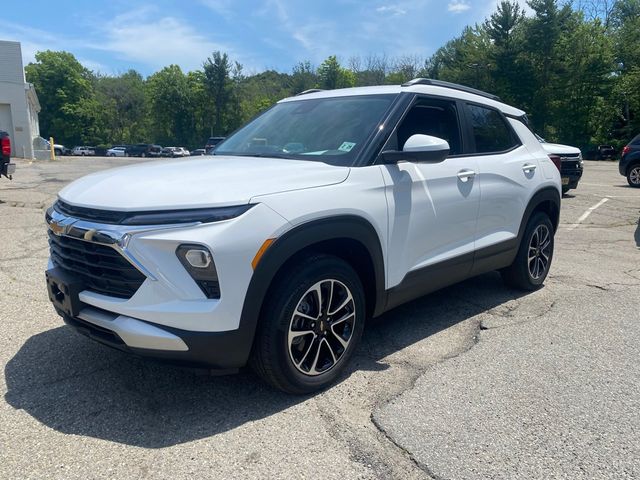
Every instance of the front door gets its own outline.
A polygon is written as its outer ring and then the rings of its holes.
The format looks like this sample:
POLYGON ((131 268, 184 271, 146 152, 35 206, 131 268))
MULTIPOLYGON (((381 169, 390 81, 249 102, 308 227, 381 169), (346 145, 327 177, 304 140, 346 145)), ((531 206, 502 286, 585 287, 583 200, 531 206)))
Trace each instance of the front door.
POLYGON ((448 140, 450 147, 450 156, 440 163, 417 163, 401 162, 397 164, 381 166, 386 186, 386 194, 389 212, 388 265, 387 288, 405 290, 397 299, 397 303, 459 280, 469 275, 472 264, 480 195, 479 185, 476 178, 478 170, 477 158, 464 155, 458 106, 455 101, 422 97, 418 97, 390 139, 387 148, 400 149, 412 134, 425 134, 448 140))

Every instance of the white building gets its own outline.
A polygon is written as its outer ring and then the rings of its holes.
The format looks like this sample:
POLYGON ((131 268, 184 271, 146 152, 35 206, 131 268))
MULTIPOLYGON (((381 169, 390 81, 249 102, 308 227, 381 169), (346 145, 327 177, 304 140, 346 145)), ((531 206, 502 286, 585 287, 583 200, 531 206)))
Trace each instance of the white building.
POLYGON ((40 136, 38 116, 40 105, 33 85, 26 82, 23 65, 20 42, 0 41, 0 129, 8 132, 12 140, 13 156, 28 158, 34 158, 34 140, 40 136))

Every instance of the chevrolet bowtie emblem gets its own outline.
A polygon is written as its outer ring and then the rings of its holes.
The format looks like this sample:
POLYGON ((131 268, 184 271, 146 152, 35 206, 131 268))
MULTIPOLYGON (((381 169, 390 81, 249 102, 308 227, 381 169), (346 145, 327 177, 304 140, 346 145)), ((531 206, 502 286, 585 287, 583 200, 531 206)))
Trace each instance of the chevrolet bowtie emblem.
POLYGON ((52 219, 49 223, 49 228, 55 235, 59 236, 68 234, 72 226, 76 220, 72 219, 67 219, 59 221, 52 219))

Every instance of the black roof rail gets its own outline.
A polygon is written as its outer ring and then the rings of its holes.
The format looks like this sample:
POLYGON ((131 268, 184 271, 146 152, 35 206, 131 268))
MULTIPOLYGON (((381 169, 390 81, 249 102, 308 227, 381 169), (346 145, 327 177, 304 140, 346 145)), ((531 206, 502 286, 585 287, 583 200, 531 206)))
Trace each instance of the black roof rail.
POLYGON ((489 93, 470 87, 454 83, 426 78, 417 78, 402 84, 402 87, 407 87, 415 85, 427 85, 443 87, 477 95, 497 101, 503 101, 497 96, 489 93))
POLYGON ((309 89, 295 95, 295 96, 299 96, 308 94, 312 93, 321 92, 325 90, 323 89, 309 89))

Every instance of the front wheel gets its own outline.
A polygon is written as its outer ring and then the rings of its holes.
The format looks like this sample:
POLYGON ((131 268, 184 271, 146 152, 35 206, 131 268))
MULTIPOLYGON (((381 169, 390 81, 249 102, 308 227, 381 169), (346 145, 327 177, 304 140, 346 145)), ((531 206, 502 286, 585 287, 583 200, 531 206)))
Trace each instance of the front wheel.
POLYGON ((640 188, 640 165, 636 165, 629 169, 627 176, 628 184, 632 187, 636 188, 640 188))
POLYGON ((322 389, 334 382, 349 361, 361 337, 365 320, 365 300, 361 281, 351 266, 339 258, 327 255, 314 255, 303 262, 297 263, 282 275, 268 294, 256 337, 251 360, 254 370, 269 384, 288 393, 302 394, 322 389))
POLYGON ((524 290, 532 291, 540 288, 547 276, 552 262, 554 246, 554 228, 548 215, 542 211, 531 216, 514 262, 508 267, 501 271, 503 279, 507 285, 524 290))

